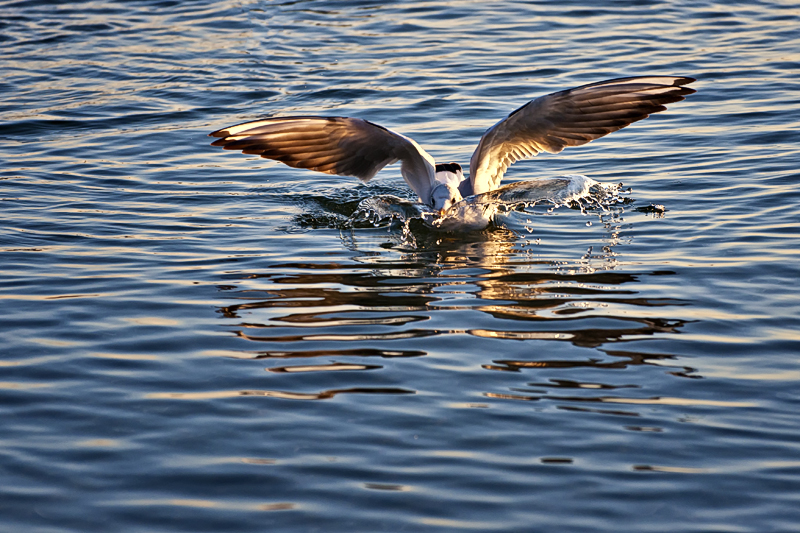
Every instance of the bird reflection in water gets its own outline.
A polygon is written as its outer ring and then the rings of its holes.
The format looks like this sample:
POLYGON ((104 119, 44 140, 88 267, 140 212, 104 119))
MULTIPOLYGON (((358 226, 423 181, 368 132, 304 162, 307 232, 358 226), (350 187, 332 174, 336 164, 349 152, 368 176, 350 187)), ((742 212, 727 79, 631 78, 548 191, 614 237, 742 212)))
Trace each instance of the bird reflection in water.
POLYGON ((266 369, 282 384, 281 389, 303 388, 302 376, 327 375, 339 385, 316 392, 260 391, 265 396, 294 399, 328 399, 344 392, 403 394, 417 391, 418 384, 406 381, 401 387, 363 386, 365 379, 375 386, 374 378, 393 370, 377 361, 438 355, 445 345, 449 354, 458 353, 484 371, 544 374, 529 385, 513 384, 504 391, 481 391, 486 397, 515 400, 548 400, 557 402, 561 408, 630 414, 624 409, 599 409, 580 404, 604 402, 640 385, 613 382, 637 367, 657 367, 680 377, 696 377, 694 369, 677 365, 678 355, 613 349, 613 345, 668 337, 676 334, 687 322, 674 316, 675 308, 689 303, 671 298, 642 298, 636 287, 652 275, 669 276, 670 272, 615 272, 614 248, 625 242, 619 221, 607 216, 602 237, 597 249, 567 264, 529 256, 519 235, 507 229, 464 236, 422 235, 418 248, 401 241, 391 242, 393 234, 369 230, 342 231, 343 241, 355 256, 347 262, 276 263, 255 272, 230 272, 221 288, 232 303, 218 309, 242 344, 236 356, 276 362, 266 369), (597 379, 596 371, 627 371, 608 381, 597 379), (581 394, 563 395, 565 388, 581 394), (552 377, 553 370, 564 376, 552 377), (447 336, 446 343, 435 340, 447 336))

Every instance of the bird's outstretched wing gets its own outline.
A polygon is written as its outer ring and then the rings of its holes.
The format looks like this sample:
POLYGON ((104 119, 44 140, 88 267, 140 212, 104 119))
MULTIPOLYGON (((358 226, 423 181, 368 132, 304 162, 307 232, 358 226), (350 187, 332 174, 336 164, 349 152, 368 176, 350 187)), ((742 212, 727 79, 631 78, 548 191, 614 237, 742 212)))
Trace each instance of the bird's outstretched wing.
POLYGON ((612 79, 546 95, 532 100, 486 131, 470 160, 470 180, 474 194, 490 191, 498 187, 507 168, 516 161, 534 156, 541 152, 558 153, 568 146, 579 146, 623 128, 652 114, 666 109, 665 104, 681 101, 687 95, 697 91, 683 86, 696 80, 690 77, 649 76, 612 79))
POLYGON ((366 182, 386 165, 401 161, 401 175, 425 204, 429 202, 435 174, 435 160, 411 139, 365 120, 345 117, 299 117, 272 118, 250 122, 224 128, 208 135, 220 138, 211 144, 282 162, 288 166, 332 174, 356 177, 366 182))

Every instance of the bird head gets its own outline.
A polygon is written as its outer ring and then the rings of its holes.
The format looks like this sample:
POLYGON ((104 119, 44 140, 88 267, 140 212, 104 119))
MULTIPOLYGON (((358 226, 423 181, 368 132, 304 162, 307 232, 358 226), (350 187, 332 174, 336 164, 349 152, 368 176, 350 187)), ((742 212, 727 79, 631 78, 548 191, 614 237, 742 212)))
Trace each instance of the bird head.
POLYGON ((437 211, 441 218, 449 208, 456 203, 462 200, 462 197, 457 187, 454 186, 448 183, 441 183, 434 188, 431 194, 431 204, 435 211, 437 211))

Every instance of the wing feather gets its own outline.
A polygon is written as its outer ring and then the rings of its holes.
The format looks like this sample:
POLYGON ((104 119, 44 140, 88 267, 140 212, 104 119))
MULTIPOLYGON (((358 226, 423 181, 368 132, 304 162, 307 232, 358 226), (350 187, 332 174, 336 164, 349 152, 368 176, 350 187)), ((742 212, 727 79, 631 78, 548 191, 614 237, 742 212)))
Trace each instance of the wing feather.
POLYGON ((696 90, 683 86, 696 80, 688 77, 649 76, 614 79, 586 85, 536 98, 514 111, 507 117, 485 132, 472 156, 470 163, 470 177, 473 193, 477 194, 490 191, 498 187, 507 168, 515 162, 542 152, 557 153, 567 147, 585 144, 666 109, 665 104, 681 101, 696 90))
POLYGON ((256 155, 281 162, 291 167, 307 169, 325 173, 356 177, 366 182, 385 166, 398 161, 402 162, 401 173, 406 181, 423 202, 429 203, 435 175, 435 160, 412 139, 365 120, 345 117, 326 117, 300 116, 271 118, 231 126, 213 132, 208 135, 219 138, 210 144, 229 150, 239 150, 246 154, 256 155))

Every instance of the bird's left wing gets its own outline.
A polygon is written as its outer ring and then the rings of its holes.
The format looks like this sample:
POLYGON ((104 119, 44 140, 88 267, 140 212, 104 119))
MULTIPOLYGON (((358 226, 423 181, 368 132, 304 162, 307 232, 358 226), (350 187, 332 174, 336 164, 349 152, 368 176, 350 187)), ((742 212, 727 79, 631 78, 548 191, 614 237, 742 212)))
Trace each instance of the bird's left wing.
POLYGON ((412 139, 365 120, 345 117, 329 117, 297 116, 264 119, 232 126, 215 131, 208 135, 220 138, 211 145, 256 155, 281 162, 291 167, 308 169, 324 173, 356 177, 366 182, 385 166, 398 161, 402 162, 401 173, 406 181, 424 203, 429 203, 435 174, 435 160, 412 139))
POLYGON ((683 86, 696 80, 688 77, 648 76, 608 80, 554 93, 534 99, 485 132, 470 161, 470 179, 474 195, 487 192, 498 187, 507 168, 516 161, 534 156, 541 152, 558 153, 568 146, 579 146, 618 130, 651 114, 666 110, 665 104, 683 100, 685 96, 696 91, 683 86))

